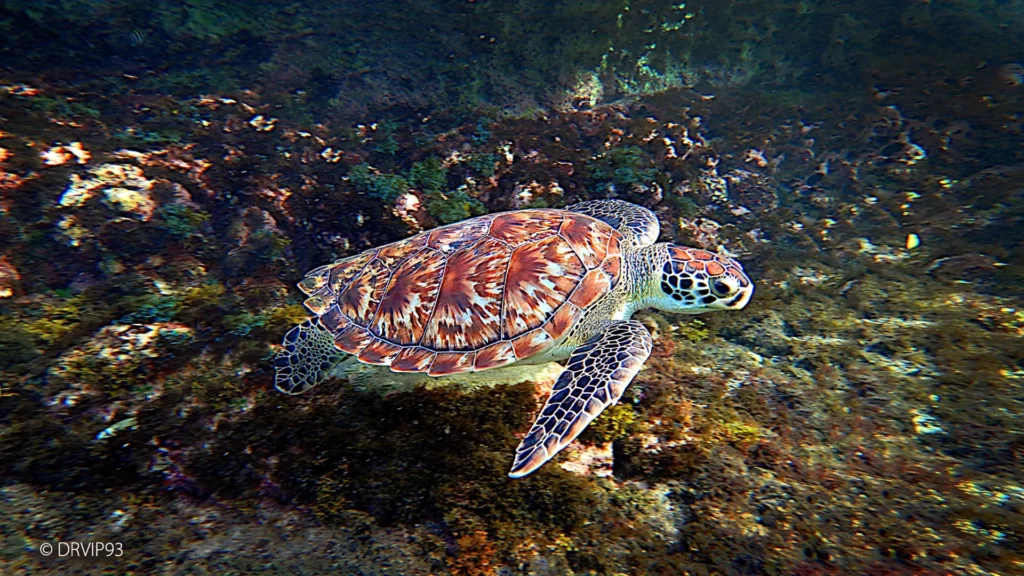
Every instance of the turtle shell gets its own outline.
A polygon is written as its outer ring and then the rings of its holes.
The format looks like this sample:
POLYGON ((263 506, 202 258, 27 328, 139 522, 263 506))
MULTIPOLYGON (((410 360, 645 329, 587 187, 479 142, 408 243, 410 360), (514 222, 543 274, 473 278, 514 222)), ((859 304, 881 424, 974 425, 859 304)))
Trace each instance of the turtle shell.
POLYGON ((498 367, 542 353, 556 343, 593 304, 619 281, 622 235, 603 221, 578 213, 552 209, 533 209, 486 215, 439 228, 311 270, 298 285, 309 297, 304 304, 318 317, 321 326, 335 335, 335 345, 365 363, 389 366, 394 372, 424 372, 437 376, 498 367))

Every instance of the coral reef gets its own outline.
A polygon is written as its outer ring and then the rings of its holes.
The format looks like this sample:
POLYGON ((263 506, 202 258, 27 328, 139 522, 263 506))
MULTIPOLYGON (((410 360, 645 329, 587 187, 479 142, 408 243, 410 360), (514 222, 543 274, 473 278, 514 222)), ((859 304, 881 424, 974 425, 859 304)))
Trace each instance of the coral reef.
MULTIPOLYGON (((401 11, 355 2, 298 4, 269 0, 250 6, 226 0, 158 1, 140 7, 129 2, 64 1, 35 3, 17 0, 0 7, 3 43, 15 66, 29 68, 33 62, 63 62, 71 52, 80 63, 98 70, 90 89, 104 93, 143 90, 186 95, 247 89, 274 97, 277 110, 298 120, 339 114, 358 121, 397 109, 414 110, 421 118, 453 116, 462 121, 488 116, 523 115, 546 109, 574 111, 672 88, 717 89, 721 87, 803 85, 824 91, 856 90, 867 74, 871 83, 891 84, 908 77, 921 85, 944 84, 948 78, 968 75, 1005 92, 1020 84, 1014 26, 1021 22, 1016 2, 972 2, 895 6, 884 0, 861 0, 839 11, 822 0, 765 3, 746 0, 671 2, 640 0, 556 2, 529 0, 501 3, 469 2, 455 10, 423 1, 401 11), (983 59, 976 58, 978 48, 970 38, 989 38, 983 59), (986 61, 984 74, 973 74, 979 61, 986 61)), ((99 117, 108 106, 48 95, 33 102, 40 109, 68 116, 99 117)), ((181 140, 182 133, 163 126, 165 119, 154 113, 147 123, 122 133, 128 138, 155 141, 181 140)), ((391 156, 397 151, 390 118, 379 118, 375 150, 391 156)), ((976 121, 976 106, 960 99, 958 106, 976 121)))
POLYGON ((0 11, 5 61, 0 76, 0 443, 0 573, 152 573, 172 565, 220 573, 515 574, 1006 574, 1020 572, 1023 548, 1024 222, 1021 77, 1012 35, 1021 26, 1019 3, 855 3, 842 13, 822 1, 781 5, 734 2, 470 3, 444 14, 423 3, 400 14, 367 4, 261 4, 258 13, 227 2, 6 4, 0 11), (682 318, 648 312, 637 316, 657 338, 652 357, 619 404, 605 411, 563 456, 525 480, 506 478, 512 452, 539 407, 541 376, 497 386, 395 385, 369 377, 334 378, 302 398, 273 390, 272 359, 284 330, 307 317, 293 283, 312 267, 473 214, 531 206, 558 206, 598 197, 627 198, 657 212, 663 238, 738 257, 758 284, 752 304, 741 313, 682 318), (79 563, 39 555, 41 543, 84 539, 122 541, 127 556, 79 563), (85 73, 68 71, 68 54, 80 55, 85 73), (980 33, 992 41, 983 49, 969 44, 980 33), (32 43, 47 26, 54 43, 32 43))

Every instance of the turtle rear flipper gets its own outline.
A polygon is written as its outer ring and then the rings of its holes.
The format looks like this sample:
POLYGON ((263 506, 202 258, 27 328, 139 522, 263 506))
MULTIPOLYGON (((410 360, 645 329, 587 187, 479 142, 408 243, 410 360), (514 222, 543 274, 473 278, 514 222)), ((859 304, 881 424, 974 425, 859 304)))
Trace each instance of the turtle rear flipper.
POLYGON ((343 357, 343 353, 334 346, 334 336, 312 320, 308 320, 291 329, 285 336, 282 343, 283 349, 275 359, 275 387, 282 392, 288 394, 301 394, 325 380, 334 368, 343 357))
POLYGON ((543 409, 527 435, 517 448, 515 461, 508 476, 515 478, 526 476, 538 468, 573 441, 594 418, 610 405, 616 403, 650 354, 652 347, 652 339, 647 329, 639 321, 611 321, 599 333, 572 353, 565 369, 557 380, 543 409))

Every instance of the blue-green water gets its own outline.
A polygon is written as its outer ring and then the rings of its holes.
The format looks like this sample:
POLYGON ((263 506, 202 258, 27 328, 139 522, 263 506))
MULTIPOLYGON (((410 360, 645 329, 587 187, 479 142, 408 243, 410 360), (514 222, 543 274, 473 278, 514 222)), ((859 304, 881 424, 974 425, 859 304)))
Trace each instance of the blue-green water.
POLYGON ((1024 2, 538 2, 246 3, 199 0, 190 2, 5 2, 0 8, 0 566, 2 574, 1012 574, 1022 572, 1022 384, 1024 380, 1024 40, 1024 2), (509 469, 561 370, 557 364, 468 383, 360 369, 334 375, 301 396, 275 390, 275 357, 286 332, 316 311, 296 285, 309 270, 443 225, 501 211, 562 207, 606 197, 632 202, 657 216, 661 240, 737 259, 756 287, 746 308, 693 316, 646 310, 632 316, 652 338, 650 356, 620 399, 545 465, 524 478, 508 478, 509 469))

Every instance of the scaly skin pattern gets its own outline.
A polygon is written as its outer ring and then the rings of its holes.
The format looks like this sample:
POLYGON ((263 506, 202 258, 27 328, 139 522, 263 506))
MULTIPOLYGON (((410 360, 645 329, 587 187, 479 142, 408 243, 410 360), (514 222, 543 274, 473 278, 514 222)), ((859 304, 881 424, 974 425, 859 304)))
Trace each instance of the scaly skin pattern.
POLYGON ((607 407, 618 402, 626 388, 638 372, 650 354, 653 344, 649 332, 637 321, 605 322, 601 329, 582 346, 574 351, 564 371, 560 374, 544 407, 527 435, 517 448, 515 460, 509 476, 515 478, 523 477, 535 470, 568 445, 607 407))
POLYGON ((742 269, 741 265, 733 259, 698 249, 684 248, 667 242, 631 249, 624 249, 622 257, 623 266, 619 284, 589 310, 553 349, 537 361, 564 360, 579 346, 586 342, 599 332, 608 320, 629 320, 635 312, 651 307, 671 312, 690 314, 698 314, 715 310, 741 309, 748 303, 754 286, 742 269), (717 293, 730 296, 725 298, 716 295, 715 282, 722 283, 717 293))

